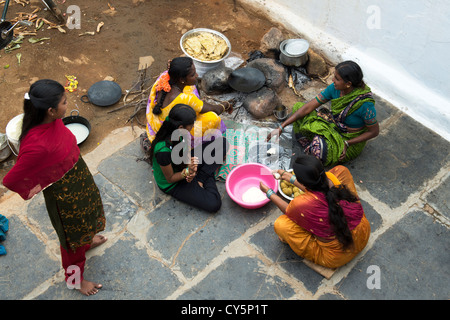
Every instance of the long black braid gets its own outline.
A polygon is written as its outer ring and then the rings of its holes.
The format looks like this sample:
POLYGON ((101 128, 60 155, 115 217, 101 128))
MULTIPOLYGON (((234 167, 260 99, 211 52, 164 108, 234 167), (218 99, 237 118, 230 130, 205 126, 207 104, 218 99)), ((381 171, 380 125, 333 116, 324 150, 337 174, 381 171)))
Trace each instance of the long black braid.
POLYGON ((346 186, 342 185, 329 187, 324 168, 321 162, 316 157, 309 155, 302 155, 297 158, 293 166, 294 172, 298 181, 310 190, 323 192, 325 196, 329 207, 329 221, 338 240, 343 246, 344 250, 353 245, 352 234, 348 226, 348 224, 342 208, 339 204, 339 201, 344 200, 351 202, 355 202, 359 200, 346 186))
MULTIPOLYGON (((172 86, 176 84, 182 80, 182 79, 186 78, 189 73, 191 69, 193 64, 193 60, 188 57, 177 57, 172 60, 169 67, 168 72, 170 78, 169 83, 172 86)), ((167 94, 163 89, 156 94, 161 94, 161 96, 156 104, 153 109, 154 114, 158 115, 162 113, 163 104, 167 94)))

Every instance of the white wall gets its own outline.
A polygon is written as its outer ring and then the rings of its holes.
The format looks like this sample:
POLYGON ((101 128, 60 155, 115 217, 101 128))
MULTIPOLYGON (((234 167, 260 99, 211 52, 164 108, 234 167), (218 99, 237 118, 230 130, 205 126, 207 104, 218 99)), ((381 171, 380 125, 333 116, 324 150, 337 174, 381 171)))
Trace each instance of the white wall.
POLYGON ((349 59, 358 62, 362 68, 367 82, 374 92, 446 139, 450 140, 450 1, 446 0, 240 0, 241 5, 247 5, 264 14, 276 24, 281 24, 289 30, 310 41, 311 46, 326 56, 331 62, 336 63, 349 59))

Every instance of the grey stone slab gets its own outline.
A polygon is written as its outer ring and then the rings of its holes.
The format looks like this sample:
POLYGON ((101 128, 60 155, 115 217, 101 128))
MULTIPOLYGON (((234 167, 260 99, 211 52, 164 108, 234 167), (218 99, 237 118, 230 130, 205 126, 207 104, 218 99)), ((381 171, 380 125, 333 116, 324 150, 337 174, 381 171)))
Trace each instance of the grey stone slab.
POLYGON ((337 295, 329 293, 327 293, 322 295, 317 299, 320 300, 344 300, 343 298, 337 295))
POLYGON ((56 241, 59 243, 58 237, 54 229, 48 214, 45 203, 42 191, 35 196, 31 199, 28 207, 27 216, 29 217, 29 221, 41 232, 46 235, 49 240, 56 241))
POLYGON ((443 215, 449 219, 450 217, 450 176, 440 184, 437 188, 432 191, 427 195, 426 200, 439 214, 443 215))
POLYGON ((299 256, 290 248, 288 244, 283 243, 279 240, 277 235, 274 230, 273 224, 271 224, 257 233, 250 238, 250 243, 257 247, 264 255, 274 262, 274 264, 281 268, 286 272, 303 283, 307 289, 313 293, 315 293, 324 278, 319 274, 307 266, 301 261, 304 259, 299 256))
POLYGON ((86 280, 94 281, 102 284, 103 288, 95 295, 89 297, 85 297, 75 290, 69 290, 64 282, 59 283, 49 288, 48 290, 38 297, 38 299, 77 299, 82 300, 86 299, 93 300, 145 300, 164 299, 176 290, 181 284, 178 279, 168 267, 148 255, 145 248, 141 248, 136 245, 136 239, 127 232, 114 245, 104 251, 104 255, 88 257, 85 270, 84 276, 86 280))
POLYGON ((425 300, 450 298, 450 272, 448 267, 450 263, 450 240, 448 229, 421 211, 413 211, 408 214, 378 238, 375 243, 356 265, 348 275, 337 285, 337 289, 347 298, 352 300, 361 299, 384 299, 388 300, 399 299, 416 299, 425 300), (377 284, 376 279, 377 273, 379 276, 379 289, 372 286, 377 284), (379 273, 368 268, 372 266, 379 268, 379 273))
POLYGON ((199 231, 208 219, 212 218, 213 215, 197 209, 180 202, 175 199, 171 198, 170 199, 149 213, 146 217, 152 224, 146 235, 150 246, 160 252, 164 260, 171 261, 175 258, 175 255, 188 237, 193 233, 199 231))
POLYGON ((373 208, 371 204, 361 199, 361 203, 363 207, 365 215, 369 222, 371 227, 371 231, 372 233, 376 231, 381 225, 383 222, 383 220, 380 214, 373 208))
POLYGON ((101 197, 106 219, 106 226, 105 231, 111 231, 115 227, 121 230, 137 212, 138 208, 121 189, 109 181, 101 174, 96 174, 94 177, 95 182, 99 190, 101 197))
POLYGON ((222 207, 219 212, 212 216, 204 226, 192 235, 184 245, 177 258, 177 262, 180 266, 181 270, 185 277, 191 278, 206 267, 211 260, 221 252, 224 247, 241 236, 247 229, 264 219, 273 206, 269 205, 257 210, 249 210, 242 208, 235 203, 225 194, 223 200, 222 207))
POLYGON ((392 116, 402 111, 400 111, 391 104, 382 98, 374 94, 376 113, 377 111, 377 119, 378 123, 382 123, 384 121, 388 119, 392 116))
POLYGON ((6 240, 0 243, 6 247, 7 254, 0 257, 0 300, 14 300, 23 298, 46 280, 54 276, 61 269, 61 263, 54 258, 52 259, 46 252, 46 245, 39 240, 16 216, 9 217, 9 230, 6 236, 6 240))
POLYGON ((202 281, 179 297, 179 300, 277 300, 281 300, 291 298, 295 293, 294 289, 277 276, 268 275, 264 271, 264 267, 258 259, 247 257, 240 257, 236 258, 229 258, 221 265, 206 276, 202 281))
MULTIPOLYGON (((124 147, 100 163, 98 169, 111 183, 115 184, 125 192, 127 193, 130 198, 142 207, 154 206, 154 193, 157 188, 153 178, 152 167, 144 161, 136 161, 143 158, 144 154, 139 145, 139 139, 138 139, 124 147)), ((156 203, 161 200, 156 199, 156 203)))
POLYGON ((369 142, 359 157, 346 165, 350 170, 357 185, 362 188, 367 190, 376 198, 394 208, 406 201, 411 194, 417 192, 424 183, 436 175, 438 171, 450 161, 450 154, 446 152, 437 152, 437 150, 450 150, 450 143, 407 116, 401 116, 387 131, 369 142))
POLYGON ((270 208, 269 206, 256 210, 249 210, 242 208, 233 202, 226 194, 224 183, 218 183, 219 190, 223 196, 222 208, 216 213, 210 214, 182 203, 172 198, 148 214, 147 218, 151 221, 152 225, 146 236, 151 246, 162 254, 163 258, 174 263, 176 257, 176 263, 187 278, 191 278, 207 266, 210 261, 228 244, 239 237, 250 227, 263 219, 270 208))

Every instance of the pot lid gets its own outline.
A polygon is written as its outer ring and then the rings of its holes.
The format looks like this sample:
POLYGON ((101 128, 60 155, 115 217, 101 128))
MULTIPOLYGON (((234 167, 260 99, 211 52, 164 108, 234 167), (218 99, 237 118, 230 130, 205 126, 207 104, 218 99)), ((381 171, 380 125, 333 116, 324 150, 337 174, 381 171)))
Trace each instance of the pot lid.
POLYGON ((228 79, 228 83, 230 87, 237 91, 246 92, 246 93, 258 90, 265 84, 266 80, 263 72, 255 68, 249 67, 245 67, 238 69, 234 70, 230 75, 228 79))
POLYGON ((98 106, 109 106, 117 103, 122 95, 122 91, 120 86, 114 81, 103 80, 93 84, 88 91, 88 97, 90 102, 98 106))
POLYGON ((287 41, 284 47, 284 51, 289 55, 294 56, 298 56, 303 54, 308 51, 309 47, 309 42, 303 39, 289 39, 291 40, 287 41))

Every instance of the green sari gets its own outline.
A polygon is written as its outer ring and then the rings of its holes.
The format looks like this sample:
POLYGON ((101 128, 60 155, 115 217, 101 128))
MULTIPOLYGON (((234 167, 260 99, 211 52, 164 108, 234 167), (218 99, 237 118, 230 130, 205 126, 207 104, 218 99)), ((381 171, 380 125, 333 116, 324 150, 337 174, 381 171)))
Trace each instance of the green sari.
MULTIPOLYGON (((350 93, 342 97, 331 100, 331 114, 322 110, 318 111, 314 110, 303 118, 294 122, 293 127, 294 133, 296 137, 300 137, 299 141, 303 146, 305 153, 314 155, 320 159, 325 166, 333 165, 339 162, 339 158, 343 150, 345 145, 344 141, 354 138, 367 131, 365 127, 359 131, 355 132, 348 132, 344 123, 346 117, 361 107, 364 102, 375 102, 370 89, 367 85, 365 88, 357 88, 350 93)), ((367 143, 365 141, 352 145, 347 148, 346 155, 343 161, 344 162, 354 159, 361 153, 367 143)), ((293 107, 293 113, 298 110, 306 103, 298 102, 293 107)))
POLYGON ((62 247, 67 250, 70 249, 74 252, 78 248, 87 244, 91 244, 94 237, 97 233, 104 230, 106 221, 101 198, 99 190, 95 183, 94 179, 80 154, 79 160, 71 170, 65 174, 63 178, 51 185, 43 191, 46 206, 52 224, 55 229, 62 247))

